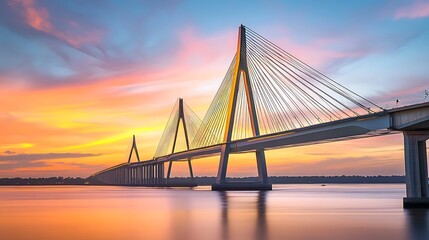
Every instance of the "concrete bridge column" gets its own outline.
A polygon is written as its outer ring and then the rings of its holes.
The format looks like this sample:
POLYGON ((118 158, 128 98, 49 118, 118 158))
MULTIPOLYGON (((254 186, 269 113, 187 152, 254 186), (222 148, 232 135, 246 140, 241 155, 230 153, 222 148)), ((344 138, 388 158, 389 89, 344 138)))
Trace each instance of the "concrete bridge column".
POLYGON ((116 171, 115 170, 111 170, 110 173, 110 184, 115 184, 116 182, 116 174, 115 176, 116 171))
POLYGON ((139 185, 140 183, 140 167, 136 167, 136 185, 139 185))
POLYGON ((159 172, 160 166, 157 162, 157 164, 155 164, 155 177, 156 175, 155 180, 155 184, 159 184, 160 183, 159 180, 160 175, 159 172))
POLYGON ((126 180, 125 172, 125 168, 123 167, 121 167, 121 185, 124 185, 126 183, 125 178, 126 180))
POLYGON ((146 179, 146 166, 142 166, 142 184, 145 184, 146 182, 145 183, 146 179))
POLYGON ((159 165, 159 169, 160 183, 163 184, 165 183, 164 178, 164 163, 160 163, 159 165))
POLYGON ((153 163, 151 166, 151 184, 154 184, 155 182, 155 166, 153 163))
POLYGON ((141 169, 141 184, 143 185, 145 182, 144 183, 145 179, 145 166, 142 166, 141 169))
POLYGON ((404 208, 426 207, 425 208, 429 207, 428 184, 427 152, 426 145, 426 140, 429 139, 429 131, 404 131, 404 141, 405 163, 405 168, 406 188, 407 196, 404 200, 404 208))
POLYGON ((152 184, 156 184, 156 164, 153 164, 152 167, 152 184))
POLYGON ((128 167, 125 168, 126 180, 125 179, 126 183, 124 184, 129 185, 130 183, 130 168, 128 167))
POLYGON ((154 166, 154 184, 157 184, 158 182, 158 164, 154 164, 153 168, 154 166))
POLYGON ((162 176, 161 172, 162 168, 162 164, 160 163, 156 164, 158 165, 158 169, 157 173, 158 177, 158 184, 162 184, 162 176))
POLYGON ((146 168, 146 178, 147 176, 146 180, 146 184, 150 184, 150 165, 147 165, 146 168))
POLYGON ((145 168, 145 184, 147 185, 149 182, 149 165, 146 165, 145 168))
POLYGON ((152 180, 152 175, 153 177, 152 172, 152 165, 149 165, 148 168, 148 184, 152 184, 153 183, 152 180))
POLYGON ((147 184, 147 166, 143 166, 143 184, 147 184))
POLYGON ((125 167, 121 167, 121 185, 124 185, 126 182, 126 178, 125 169, 126 171, 125 167))
POLYGON ((118 170, 118 183, 119 185, 123 184, 122 177, 122 170, 120 167, 118 170))
POLYGON ((153 167, 153 184, 157 184, 157 164, 154 164, 153 167))
POLYGON ((164 184, 164 163, 160 163, 159 166, 159 172, 160 184, 164 184))
POLYGON ((150 165, 147 165, 146 168, 146 184, 150 184, 150 165))
POLYGON ((122 166, 120 170, 121 174, 120 172, 121 176, 121 185, 124 185, 125 183, 125 170, 122 166))
POLYGON ((149 165, 145 166, 145 184, 148 184, 149 182, 149 166, 147 166, 149 165))
POLYGON ((129 180, 128 178, 128 184, 131 185, 132 185, 132 168, 130 167, 128 167, 128 176, 129 180))
POLYGON ((163 165, 164 165, 163 163, 159 163, 159 172, 158 170, 159 174, 159 183, 161 184, 165 183, 163 181, 163 165))
POLYGON ((138 167, 137 170, 137 184, 140 185, 142 184, 141 179, 142 179, 141 176, 141 171, 142 167, 138 167))

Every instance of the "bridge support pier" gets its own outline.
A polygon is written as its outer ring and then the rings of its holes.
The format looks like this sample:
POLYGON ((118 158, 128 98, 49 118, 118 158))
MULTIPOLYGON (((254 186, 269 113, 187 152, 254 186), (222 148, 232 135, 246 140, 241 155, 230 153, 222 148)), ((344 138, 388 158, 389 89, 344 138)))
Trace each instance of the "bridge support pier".
POLYGON ((403 203, 404 208, 429 208, 428 171, 427 159, 426 140, 429 139, 429 131, 404 131, 404 141, 405 163, 406 192, 407 196, 404 198, 403 203))
POLYGON ((230 150, 230 146, 227 144, 223 144, 221 151, 221 157, 219 165, 217 178, 216 183, 212 185, 212 190, 216 191, 235 190, 272 190, 272 185, 268 181, 268 177, 265 158, 264 150, 256 150, 256 156, 258 175, 258 182, 230 182, 226 181, 227 166, 229 158, 230 150))

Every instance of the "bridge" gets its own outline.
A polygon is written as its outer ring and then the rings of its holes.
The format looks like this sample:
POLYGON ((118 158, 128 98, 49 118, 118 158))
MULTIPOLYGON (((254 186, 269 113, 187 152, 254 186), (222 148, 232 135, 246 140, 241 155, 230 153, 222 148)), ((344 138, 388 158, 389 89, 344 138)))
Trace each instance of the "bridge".
MULTIPOLYGON (((128 161, 93 174, 91 178, 103 184, 165 187, 178 185, 169 181, 173 162, 187 161, 191 180, 193 177, 192 160, 220 154, 220 158, 216 183, 212 185, 212 190, 271 190, 273 186, 269 183, 265 158, 266 150, 377 136, 402 132, 404 137, 406 187, 407 195, 404 199, 404 207, 429 207, 426 141, 429 137, 429 103, 421 103, 393 109, 385 109, 345 87, 308 65, 249 28, 242 25, 239 28, 237 50, 222 82, 203 119, 199 119, 195 113, 184 103, 183 99, 179 99, 173 109, 153 159, 140 161, 134 136, 128 161), (258 180, 253 182, 230 182, 226 176, 230 154, 249 152, 254 153, 257 166, 258 180), (185 151, 176 151, 179 129, 182 129, 186 146, 185 151), (134 152, 138 161, 131 164, 130 160, 134 152)), ((179 186, 195 186, 193 182, 179 186)))

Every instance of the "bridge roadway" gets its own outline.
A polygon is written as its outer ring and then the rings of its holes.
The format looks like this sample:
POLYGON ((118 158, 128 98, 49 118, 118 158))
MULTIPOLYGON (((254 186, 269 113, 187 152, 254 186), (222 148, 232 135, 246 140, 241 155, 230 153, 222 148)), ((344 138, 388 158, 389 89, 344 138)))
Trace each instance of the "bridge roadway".
MULTIPOLYGON (((258 149, 262 149, 266 150, 270 149, 290 147, 320 143, 375 136, 396 133, 399 131, 418 131, 424 129, 429 129, 429 102, 412 105, 388 110, 381 112, 319 124, 297 129, 255 137, 245 139, 235 140, 231 142, 231 152, 241 152, 252 151, 258 149)), ((222 144, 217 145, 188 150, 140 162, 120 164, 96 173, 92 176, 120 167, 127 166, 135 167, 165 162, 186 160, 189 158, 195 159, 220 154, 222 144)))
MULTIPOLYGON (((231 152, 244 152, 259 149, 269 150, 270 149, 300 146, 320 143, 353 139, 397 133, 400 131, 417 131, 423 129, 429 129, 429 102, 418 104, 388 110, 381 112, 350 118, 319 124, 297 129, 255 137, 245 139, 235 140, 231 142, 231 152)), ((217 145, 187 150, 141 162, 117 165, 94 174, 95 175, 105 171, 126 165, 135 167, 143 165, 175 161, 187 161, 188 158, 196 159, 220 154, 222 144, 217 145)))

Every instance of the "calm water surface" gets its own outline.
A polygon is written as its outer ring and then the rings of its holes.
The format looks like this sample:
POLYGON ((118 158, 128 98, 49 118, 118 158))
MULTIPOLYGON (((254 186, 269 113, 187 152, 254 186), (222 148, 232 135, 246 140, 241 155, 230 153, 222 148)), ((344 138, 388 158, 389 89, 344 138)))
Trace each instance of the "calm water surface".
POLYGON ((329 185, 324 186, 318 185, 275 185, 273 191, 265 192, 211 192, 208 187, 199 187, 193 190, 187 189, 155 189, 139 187, 86 186, 0 187, 0 239, 64 239, 157 239, 164 240, 257 239, 417 239, 429 240, 429 210, 403 210, 402 199, 405 194, 405 187, 401 184, 359 185, 345 184, 329 185))

